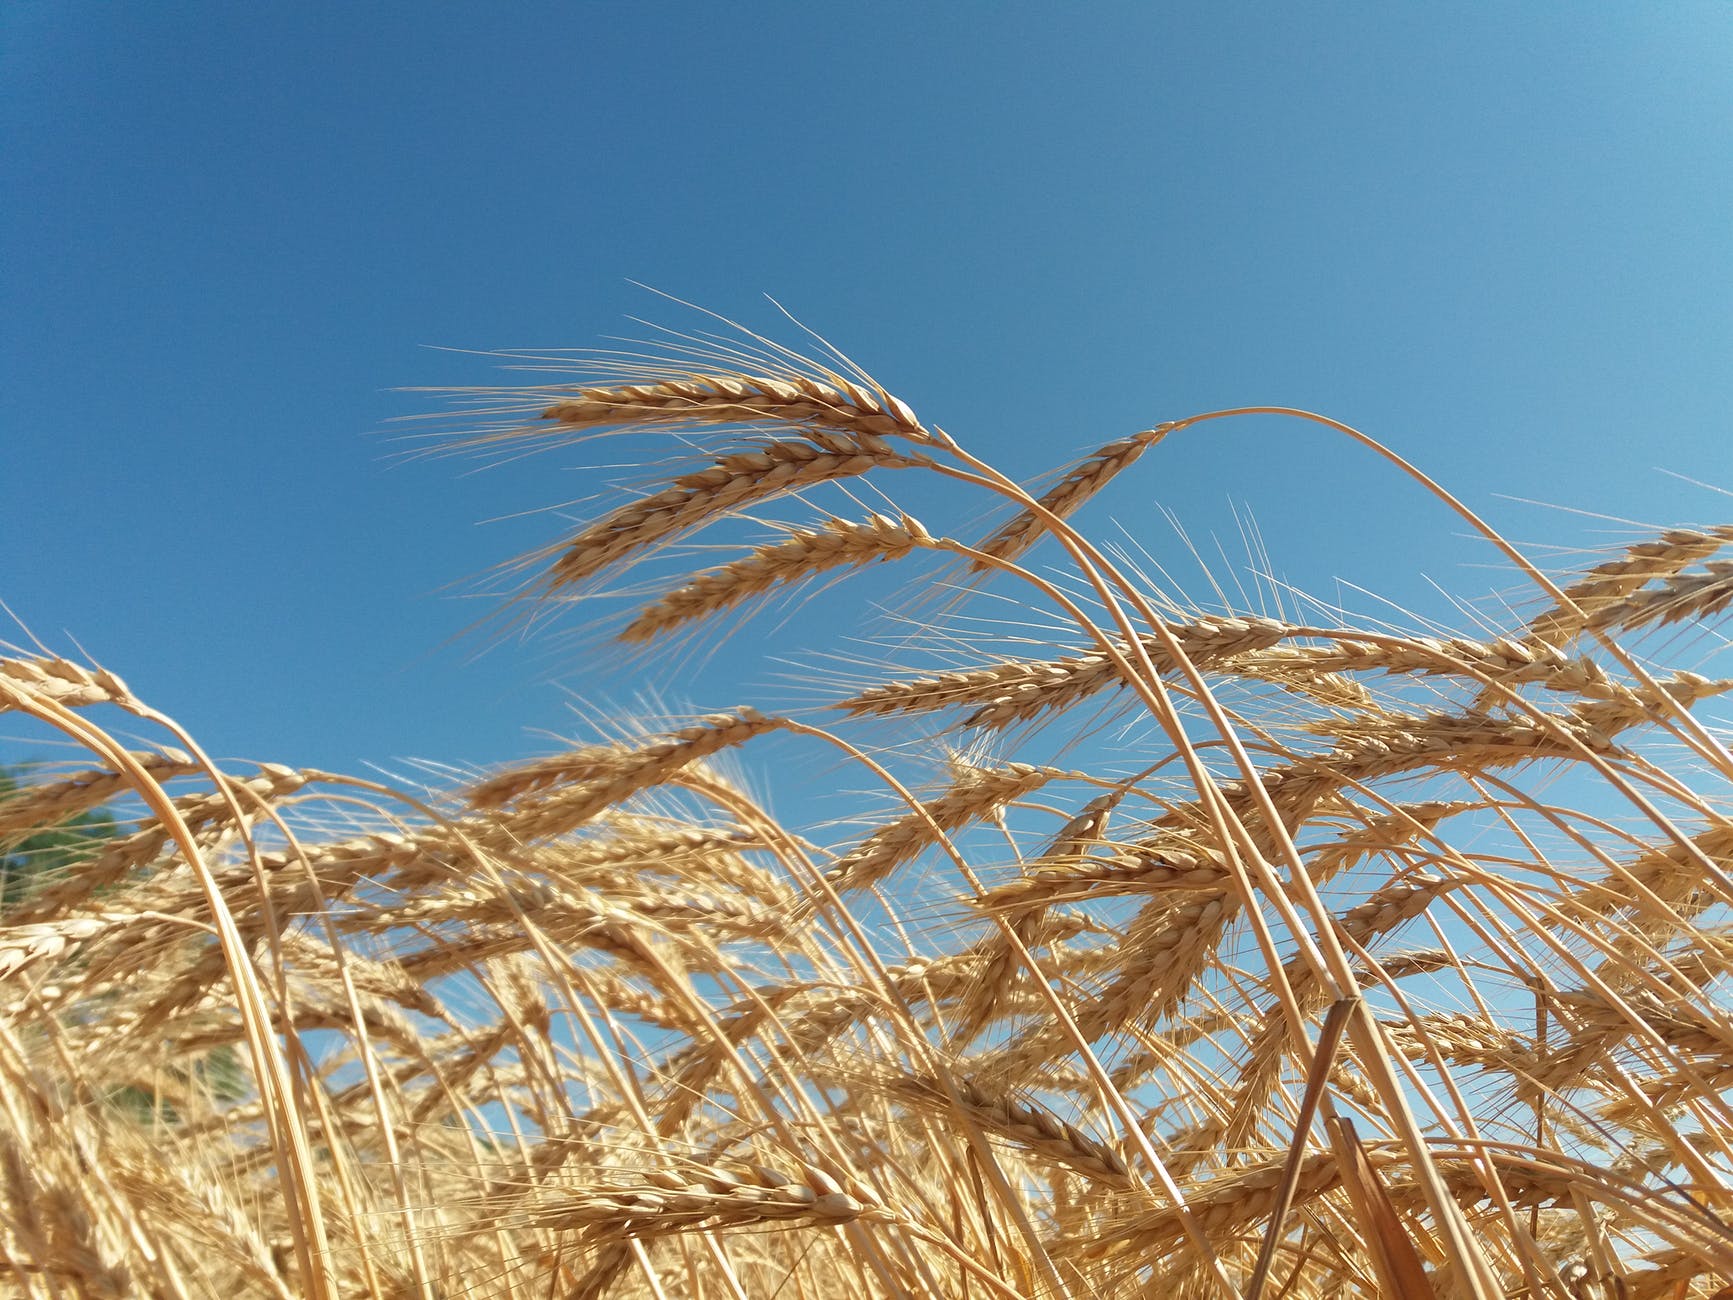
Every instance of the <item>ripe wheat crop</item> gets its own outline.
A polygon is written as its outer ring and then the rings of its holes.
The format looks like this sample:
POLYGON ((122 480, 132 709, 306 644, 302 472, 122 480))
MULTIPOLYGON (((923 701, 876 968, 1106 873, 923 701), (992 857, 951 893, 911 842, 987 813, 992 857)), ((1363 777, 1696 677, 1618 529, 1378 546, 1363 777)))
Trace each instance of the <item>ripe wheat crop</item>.
MULTIPOLYGON (((893 563, 930 617, 975 627, 1007 608, 1038 611, 1015 656, 951 635, 923 663, 905 643, 871 674, 699 717, 649 718, 432 794, 279 765, 229 772, 113 673, 41 656, 0 661, 0 710, 75 743, 83 758, 34 775, 0 803, 0 852, 76 815, 108 807, 120 831, 12 892, 0 922, 0 1296, 402 1298, 1087 1297, 1703 1297, 1733 1294, 1733 830, 1715 623, 1733 601, 1732 527, 1679 528, 1557 579, 1420 475, 1531 587, 1507 626, 1453 634, 1187 603, 1090 538, 1090 498, 1220 411, 1159 423, 1025 488, 854 368, 751 342, 460 396, 467 448, 574 448, 614 433, 673 438, 695 458, 532 556, 520 601, 585 613, 629 592, 633 611, 595 623, 629 645, 680 646, 730 630, 759 607, 893 563), (948 479, 954 519, 861 508, 914 474, 948 479), (798 766, 855 795, 849 820, 762 794, 798 766)), ((1397 461, 1347 425, 1286 411, 1397 461)))

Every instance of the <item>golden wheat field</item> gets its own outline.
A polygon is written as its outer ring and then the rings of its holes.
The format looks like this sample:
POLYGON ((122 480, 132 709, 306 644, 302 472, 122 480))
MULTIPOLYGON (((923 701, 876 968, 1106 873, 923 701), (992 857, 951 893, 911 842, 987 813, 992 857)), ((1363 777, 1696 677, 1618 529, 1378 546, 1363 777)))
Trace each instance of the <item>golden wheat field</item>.
POLYGON ((603 435, 666 436, 688 460, 524 561, 511 617, 577 610, 600 589, 636 597, 632 613, 596 629, 631 647, 685 648, 763 607, 895 562, 912 608, 987 624, 1026 612, 1005 643, 952 635, 719 715, 645 716, 519 766, 416 789, 276 765, 224 771, 170 718, 105 667, 19 653, 0 662, 0 711, 80 756, 30 773, 0 803, 0 851, 105 808, 116 830, 10 891, 0 919, 0 1295, 39 1297, 808 1300, 1159 1297, 1613 1297, 1650 1300, 1733 1295, 1733 819, 1717 660, 1733 595, 1732 526, 1681 527, 1551 575, 1378 443, 1319 415, 1259 408, 1355 441, 1453 508, 1525 585, 1506 626, 1465 631, 1293 618, 1183 599, 1091 534, 1090 498, 1222 411, 1160 423, 1022 487, 835 354, 820 363, 747 337, 650 358, 602 357, 542 384, 449 394, 449 447, 578 455, 603 435), (918 520, 887 504, 911 478, 943 478, 954 516, 918 520), (833 791, 822 817, 773 792, 794 774, 833 791))

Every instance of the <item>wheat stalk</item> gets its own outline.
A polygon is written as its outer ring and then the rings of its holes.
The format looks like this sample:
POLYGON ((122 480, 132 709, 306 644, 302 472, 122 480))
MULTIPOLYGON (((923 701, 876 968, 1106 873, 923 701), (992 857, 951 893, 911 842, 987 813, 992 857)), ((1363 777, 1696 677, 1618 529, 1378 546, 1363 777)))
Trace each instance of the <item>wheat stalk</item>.
POLYGON ((646 642, 674 628, 744 602, 770 591, 837 567, 860 567, 874 562, 898 559, 933 540, 922 526, 907 515, 894 519, 875 513, 860 523, 833 518, 814 529, 791 529, 785 541, 755 550, 750 556, 693 577, 686 585, 670 592, 640 612, 620 634, 622 642, 646 642))
POLYGON ((1731 942, 1724 932, 1733 875, 1715 619, 1729 609, 1728 527, 1672 530, 1556 582, 1418 473, 1412 476, 1537 584, 1540 613, 1459 632, 1338 616, 1331 627, 1194 604, 1159 591, 1076 524, 1079 508, 1191 418, 1110 443, 1040 487, 1025 490, 851 368, 805 364, 763 339, 690 338, 665 362, 629 358, 598 382, 488 393, 502 425, 471 445, 571 447, 614 431, 668 432, 702 456, 539 553, 531 597, 561 602, 605 579, 654 593, 621 633, 653 665, 700 620, 817 581, 911 560, 894 613, 943 611, 924 660, 920 619, 873 681, 821 711, 732 709, 670 724, 641 722, 445 790, 270 766, 232 776, 111 674, 48 655, 0 660, 0 709, 90 753, 0 803, 0 844, 106 806, 127 823, 0 916, 0 1295, 643 1297, 1135 1296, 1148 1292, 1309 1300, 1397 1288, 1454 1297, 1709 1296, 1733 1278, 1731 942), (892 468, 929 483, 927 515, 796 513, 804 493, 892 468), (777 536, 690 573, 675 542, 713 524, 739 529, 775 500, 777 536), (954 541, 985 508, 1011 520, 976 550, 954 541), (110 736, 108 704, 148 738, 110 736), (1052 566, 1016 563, 1051 534, 1052 566))

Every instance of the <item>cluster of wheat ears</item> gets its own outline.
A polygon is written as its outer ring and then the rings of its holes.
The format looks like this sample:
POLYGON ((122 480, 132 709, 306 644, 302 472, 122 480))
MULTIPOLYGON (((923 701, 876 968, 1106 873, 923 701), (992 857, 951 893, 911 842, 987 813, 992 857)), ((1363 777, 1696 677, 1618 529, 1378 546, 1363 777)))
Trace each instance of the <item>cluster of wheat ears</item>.
POLYGON ((1286 410, 1386 457, 1480 532, 1533 590, 1506 627, 1468 636, 1187 603, 1073 527, 1075 511, 1162 440, 1235 411, 1184 418, 1111 443, 1035 489, 1018 486, 854 368, 746 340, 465 396, 466 446, 511 453, 615 434, 672 434, 698 458, 538 554, 520 593, 535 611, 623 592, 639 597, 617 638, 664 647, 806 585, 891 560, 914 568, 934 619, 1020 612, 1018 655, 936 635, 928 659, 775 706, 647 720, 510 769, 418 789, 276 765, 230 772, 111 673, 43 655, 0 660, 0 705, 84 752, 0 802, 0 845, 103 806, 125 825, 0 914, 0 1294, 51 1297, 972 1297, 1683 1297, 1733 1294, 1732 823, 1725 798, 1733 760, 1702 704, 1733 684, 1706 676, 1713 617, 1733 604, 1732 526, 1672 530, 1556 581, 1393 453, 1337 422, 1286 410), (847 504, 895 487, 901 471, 950 480, 961 518, 946 524, 847 504), (756 793, 795 771, 842 794, 787 796, 798 825, 756 793), (733 558, 692 572, 696 540, 733 558))

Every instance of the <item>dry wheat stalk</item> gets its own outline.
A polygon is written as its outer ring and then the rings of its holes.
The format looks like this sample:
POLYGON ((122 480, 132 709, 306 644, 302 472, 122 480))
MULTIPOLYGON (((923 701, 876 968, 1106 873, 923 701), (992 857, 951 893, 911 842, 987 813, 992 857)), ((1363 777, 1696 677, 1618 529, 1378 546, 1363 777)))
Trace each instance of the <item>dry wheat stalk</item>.
POLYGON ((933 540, 919 522, 904 514, 895 520, 876 512, 860 523, 831 517, 817 528, 792 528, 783 542, 757 549, 748 557, 696 575, 640 612, 620 634, 622 642, 646 642, 674 628, 750 600, 769 591, 838 567, 860 567, 878 561, 898 559, 933 540))
MULTIPOLYGON (((1281 1063, 1291 1044, 1291 1025, 1280 1006, 1272 1006, 1267 1012, 1240 1069, 1240 1077, 1224 1138, 1231 1146, 1246 1146, 1278 1084, 1281 1063)), ((1392 881, 1341 916, 1339 925, 1356 946, 1362 947, 1422 914, 1447 883, 1440 878, 1416 875, 1392 881)), ((1314 971, 1308 963, 1292 960, 1284 966, 1284 975, 1303 1012, 1315 1013, 1325 1006, 1329 997, 1318 988, 1314 971)))
POLYGON ((1126 848, 1119 847, 1110 855, 1065 862, 1045 861, 1021 877, 996 885, 980 897, 979 905, 986 909, 1011 911, 1131 894, 1188 890, 1220 891, 1224 886, 1227 870, 1220 855, 1180 836, 1165 835, 1149 843, 1126 848))
MULTIPOLYGON (((957 1096, 968 1113, 988 1132, 1003 1137, 1042 1160, 1054 1162, 1110 1187, 1123 1188, 1131 1184, 1123 1155, 1032 1102, 993 1092, 978 1082, 960 1077, 953 1081, 957 1096)), ((943 1115, 952 1109, 951 1099, 937 1079, 912 1076, 889 1081, 888 1089, 895 1097, 943 1115)))
POLYGON ((1576 610, 1558 604, 1536 616, 1529 624, 1528 638, 1543 644, 1560 644, 1589 627, 1617 625, 1619 618, 1609 612, 1653 581, 1668 581, 1689 565, 1708 558, 1733 538, 1733 527, 1724 526, 1705 531, 1684 529, 1667 531, 1659 539, 1631 545, 1622 557, 1593 566, 1563 591, 1576 610))
POLYGON ((946 793, 922 805, 919 810, 875 830, 850 851, 839 858, 826 874, 840 891, 868 888, 939 841, 939 836, 951 834, 990 816, 994 811, 1034 791, 1059 775, 1058 771, 1015 762, 997 769, 958 764, 955 781, 946 793))
POLYGON ((1603 877, 1601 893, 1591 910, 1601 912, 1626 908, 1646 925, 1670 928, 1717 902, 1729 902, 1701 868, 1703 858, 1733 874, 1733 821, 1717 818, 1711 826, 1689 837, 1688 844, 1668 843, 1653 847, 1603 877), (1672 916, 1660 919, 1632 893, 1632 885, 1647 892, 1672 909, 1672 916))
MULTIPOLYGON (((1224 1240, 1270 1214, 1283 1174, 1283 1162, 1276 1160, 1209 1182, 1189 1196, 1191 1210, 1203 1224, 1212 1241, 1224 1240)), ((1180 1244, 1179 1216, 1170 1206, 1136 1215, 1124 1224, 1092 1240, 1065 1243, 1066 1251, 1086 1260, 1113 1257, 1139 1245, 1156 1257, 1180 1244)), ((1339 1182, 1342 1174, 1332 1153, 1315 1153, 1306 1157, 1301 1165, 1296 1200, 1297 1204, 1330 1192, 1339 1182)))
POLYGON ((545 856, 534 860, 545 862, 551 874, 567 874, 595 869, 628 869, 628 873, 659 872, 684 876, 691 870, 703 869, 712 855, 732 857, 741 849, 763 847, 761 837, 747 827, 682 825, 622 817, 600 828, 606 833, 555 842, 547 847, 545 856))
MULTIPOLYGON (((1072 468, 1065 476, 1038 499, 1040 510, 1063 519, 1067 518, 1177 426, 1166 422, 1153 428, 1107 444, 1072 468)), ((1025 512, 1008 522, 977 548, 983 553, 1004 560, 1015 559, 1035 544, 1049 528, 1041 516, 1031 512, 1025 512)), ((975 567, 985 567, 977 560, 975 567)))
POLYGON ((1684 574, 1669 578, 1655 590, 1638 592, 1598 612, 1590 619, 1590 626, 1598 630, 1632 630, 1653 624, 1667 625, 1718 614, 1733 604, 1733 560, 1710 561, 1701 574, 1684 574))
MULTIPOLYGON (((853 716, 885 716, 959 708, 972 709, 964 725, 999 728, 1074 706, 1103 690, 1126 686, 1109 656, 1095 650, 1044 661, 1011 662, 984 668, 882 684, 835 703, 835 707, 853 716)), ((1205 667, 1276 644, 1289 634, 1287 626, 1272 620, 1248 617, 1230 617, 1167 625, 1167 630, 1197 667, 1205 667)), ((1172 672, 1174 666, 1162 643, 1154 635, 1143 637, 1143 649, 1159 672, 1172 672)))
MULTIPOLYGON (((1032 953, 1059 937, 1059 928, 1051 923, 1047 903, 1040 902, 1006 909, 1004 924, 1010 935, 1003 930, 989 934, 977 945, 981 962, 976 982, 957 1010, 953 1033, 955 1045, 962 1047, 974 1040, 1009 1002, 1009 996, 1016 987, 1021 958, 1010 938, 1032 953)), ((1125 791, 1114 791, 1097 797, 1061 828, 1035 858, 1035 871, 1065 871, 1083 862, 1088 850, 1101 841, 1110 813, 1124 798, 1125 791)), ((978 906, 992 908, 991 893, 975 899, 978 906)))
POLYGON ((1511 638, 1480 640, 1463 637, 1411 637, 1393 645, 1389 640, 1356 641, 1349 637, 1338 637, 1323 645, 1277 647, 1262 653, 1261 663, 1272 665, 1286 660, 1320 671, 1349 672, 1375 671, 1388 675, 1440 676, 1461 674, 1465 668, 1507 686, 1535 685, 1592 699, 1613 688, 1606 670, 1592 659, 1569 656, 1551 645, 1511 638))
MULTIPOLYGON (((132 790, 128 776, 109 769, 91 769, 54 780, 31 783, 0 798, 0 846, 44 828, 55 826, 78 814, 98 807, 132 790)), ((133 753, 134 762, 160 782, 201 771, 201 766, 179 751, 133 753)))
MULTIPOLYGON (((1372 1293, 1391 1250, 1412 1249, 1436 1295, 1707 1295, 1728 1280, 1733 1053, 1724 875, 1733 870, 1711 677, 1679 669, 1680 633, 1648 638, 1638 662, 1613 637, 1702 623, 1728 606, 1727 529, 1679 530, 1590 569, 1533 622, 1475 633, 1318 626, 1178 606, 1070 527, 1059 579, 994 566, 986 599, 1026 601, 1071 620, 1051 656, 893 681, 842 701, 831 732, 742 710, 518 765, 457 792, 428 794, 271 767, 243 780, 118 743, 65 708, 110 702, 196 748, 110 676, 53 658, 0 661, 0 705, 61 727, 96 753, 89 770, 32 787, 0 806, 0 838, 135 794, 150 806, 136 829, 0 918, 0 1294, 296 1295, 686 1297, 1095 1296, 1244 1293, 1266 1232, 1275 1264, 1262 1300, 1372 1293), (772 729, 818 782, 843 763, 895 793, 893 820, 810 822, 802 800, 751 798, 701 764, 772 729), (1299 1028, 1356 984, 1381 1018, 1350 1031, 1317 1068, 1336 1151, 1309 1149, 1299 1028), (940 750, 925 714, 984 732, 945 790, 912 796, 940 750), (940 848, 967 883, 965 919, 930 906, 925 869, 940 848), (1080 717, 1113 691, 1129 725, 1043 735, 1021 723, 1080 717), (1088 788, 1076 813, 1056 779, 1088 788)), ((504 394, 499 411, 543 410, 547 442, 572 446, 606 430, 769 430, 766 443, 710 445, 708 466, 658 483, 546 553, 541 595, 558 597, 761 503, 884 467, 947 475, 941 510, 961 488, 995 492, 1016 514, 985 550, 1013 558, 1159 441, 1162 429, 1110 444, 1038 495, 1018 491, 874 385, 778 358, 760 341, 720 362, 622 367, 644 381, 504 394), (726 373, 756 348, 763 374, 726 373)), ((956 546, 892 509, 853 522, 818 515, 720 568, 671 578, 626 636, 654 647, 696 618, 810 578, 956 546)), ((940 574, 926 590, 968 601, 940 574)), ((519 426, 476 443, 534 438, 519 426)))
POLYGON ((0 709, 17 706, 16 702, 32 696, 52 701, 70 707, 84 707, 108 703, 126 703, 132 699, 130 693, 120 679, 105 670, 85 668, 68 660, 56 658, 0 659, 0 709))
POLYGON ((0 929, 0 977, 8 977, 30 965, 54 960, 76 945, 100 933, 109 927, 109 921, 98 917, 81 917, 63 921, 31 924, 0 929))
POLYGON ((541 418, 572 430, 650 425, 749 425, 771 422, 824 429, 844 434, 927 442, 931 437, 906 405, 883 389, 869 388, 828 372, 822 380, 790 372, 776 378, 748 375, 694 375, 665 379, 657 383, 581 389, 556 401, 541 413, 541 418))
POLYGON ((596 1236, 648 1236, 706 1228, 746 1227, 764 1223, 815 1223, 822 1226, 859 1220, 887 1220, 893 1216, 857 1184, 849 1190, 818 1167, 801 1165, 794 1176, 763 1165, 738 1171, 719 1166, 692 1166, 683 1170, 644 1170, 643 1182, 584 1189, 560 1189, 552 1204, 523 1212, 534 1227, 555 1231, 578 1230, 596 1236))
MULTIPOLYGON (((83 906, 101 891, 108 889, 171 850, 174 838, 166 823, 155 817, 145 819, 136 833, 114 842, 64 876, 41 884, 14 914, 20 921, 40 921, 83 906)), ((231 825, 237 801, 245 816, 270 803, 297 793, 306 786, 311 776, 278 764, 263 764, 254 778, 228 781, 228 792, 191 793, 171 800, 176 814, 188 830, 207 841, 236 829, 231 825)), ((190 893, 200 893, 198 886, 188 882, 190 893)), ((172 904, 155 910, 178 911, 172 904)))
POLYGON ((1441 1013, 1424 1017, 1414 1022, 1384 1022, 1385 1033, 1395 1050, 1414 1059, 1426 1059, 1429 1044, 1451 1061, 1468 1067, 1521 1077, 1531 1077, 1537 1063, 1533 1042, 1481 1016, 1457 1013, 1441 1013))
MULTIPOLYGON (((588 804, 597 791, 624 789, 627 793, 665 780, 681 768, 775 727, 778 720, 765 718, 750 708, 711 716, 645 746, 605 745, 583 748, 513 769, 471 787, 466 794, 471 805, 480 809, 494 809, 561 786, 579 787, 578 802, 588 804)), ((520 830, 551 806, 545 802, 515 824, 520 830)), ((621 794, 607 797, 602 806, 626 795, 621 794)))
POLYGON ((877 438, 866 436, 840 441, 834 438, 775 442, 718 457, 710 467, 680 476, 668 488, 610 513, 566 540, 551 566, 545 584, 550 594, 580 586, 633 555, 741 509, 824 483, 862 475, 874 469, 904 469, 932 466, 931 459, 918 453, 897 450, 877 438))

